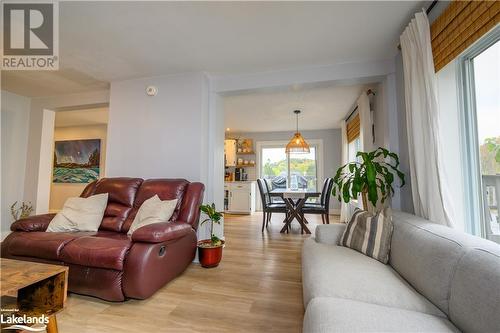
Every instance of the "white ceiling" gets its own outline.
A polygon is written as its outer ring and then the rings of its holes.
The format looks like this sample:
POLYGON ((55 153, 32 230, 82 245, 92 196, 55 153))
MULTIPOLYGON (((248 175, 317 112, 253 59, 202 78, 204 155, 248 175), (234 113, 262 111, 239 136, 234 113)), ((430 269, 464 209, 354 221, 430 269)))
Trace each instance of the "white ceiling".
POLYGON ((107 125, 108 121, 108 110, 107 106, 102 108, 84 109, 68 111, 60 111, 56 112, 55 121, 55 127, 85 126, 94 125, 107 125))
POLYGON ((412 13, 421 8, 423 1, 279 2, 83 2, 60 1, 60 72, 2 72, 2 88, 20 94, 30 96, 44 96, 103 89, 108 87, 108 83, 115 80, 188 72, 203 71, 218 75, 274 70, 349 62, 369 61, 387 59, 395 55, 399 35, 412 13))
POLYGON ((339 128, 340 122, 353 107, 355 102, 362 92, 368 88, 364 85, 334 86, 303 88, 291 87, 280 91, 262 92, 254 92, 238 95, 223 97, 223 105, 225 117, 225 127, 234 133, 249 132, 261 132, 294 131, 296 127, 296 118, 292 111, 298 109, 302 111, 299 117, 299 130, 313 130, 339 128))

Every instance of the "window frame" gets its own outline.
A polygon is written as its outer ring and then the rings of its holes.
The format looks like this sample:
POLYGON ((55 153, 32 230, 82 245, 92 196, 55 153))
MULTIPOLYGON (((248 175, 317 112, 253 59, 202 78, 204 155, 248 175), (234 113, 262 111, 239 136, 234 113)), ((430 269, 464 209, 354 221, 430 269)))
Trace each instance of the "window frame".
POLYGON ((457 75, 459 105, 460 137, 459 143, 461 147, 461 159, 463 162, 464 193, 466 202, 465 209, 466 231, 474 235, 487 238, 486 221, 483 198, 483 189, 480 166, 476 103, 473 59, 487 49, 500 40, 500 26, 497 26, 478 40, 457 58, 457 62, 458 66, 457 75), (479 223, 474 223, 479 216, 479 223))
MULTIPOLYGON (((316 151, 316 180, 317 178, 316 186, 316 190, 318 190, 324 179, 323 172, 323 160, 324 156, 323 149, 323 139, 312 139, 310 140, 306 140, 309 144, 311 146, 315 147, 316 151)), ((276 140, 278 141, 257 141, 256 143, 257 155, 256 160, 257 168, 256 172, 257 178, 261 178, 262 174, 262 167, 261 163, 262 157, 262 148, 281 148, 285 147, 288 141, 276 140)), ((287 156, 287 171, 289 174, 290 168, 290 154, 286 154, 287 156)), ((287 182, 290 182, 289 175, 288 173, 287 178, 287 182)))

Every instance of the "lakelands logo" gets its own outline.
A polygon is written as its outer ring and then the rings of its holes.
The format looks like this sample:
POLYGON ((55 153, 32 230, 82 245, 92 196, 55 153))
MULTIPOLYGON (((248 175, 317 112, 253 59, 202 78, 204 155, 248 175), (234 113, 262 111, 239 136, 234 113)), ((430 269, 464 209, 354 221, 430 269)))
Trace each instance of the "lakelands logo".
POLYGON ((4 330, 22 330, 30 332, 45 332, 49 320, 48 316, 42 314, 40 317, 23 315, 21 316, 7 315, 1 314, 0 321, 2 325, 11 325, 1 329, 4 330))
POLYGON ((34 3, 20 2, 2 2, 3 36, 3 50, 1 66, 2 70, 57 70, 59 65, 58 53, 59 49, 59 26, 58 22, 59 11, 57 2, 38 2, 34 3))

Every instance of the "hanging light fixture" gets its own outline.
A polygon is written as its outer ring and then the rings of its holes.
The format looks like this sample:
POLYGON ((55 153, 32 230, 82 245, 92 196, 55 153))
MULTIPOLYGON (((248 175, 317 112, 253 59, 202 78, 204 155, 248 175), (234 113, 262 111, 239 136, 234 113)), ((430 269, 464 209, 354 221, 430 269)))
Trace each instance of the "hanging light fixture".
POLYGON ((286 148, 286 153, 309 153, 310 149, 309 145, 302 136, 298 129, 298 117, 301 112, 300 110, 296 110, 292 112, 294 112, 296 116, 296 131, 293 137, 287 145, 286 148))

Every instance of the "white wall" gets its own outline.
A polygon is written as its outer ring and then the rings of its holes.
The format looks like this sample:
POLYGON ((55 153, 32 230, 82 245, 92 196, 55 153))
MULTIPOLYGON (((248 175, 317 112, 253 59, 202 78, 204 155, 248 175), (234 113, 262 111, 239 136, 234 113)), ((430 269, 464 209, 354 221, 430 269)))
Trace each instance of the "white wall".
POLYGON ((12 219, 10 213, 10 205, 16 201, 20 202, 25 201, 24 192, 25 173, 28 141, 30 106, 30 100, 29 98, 2 91, 1 94, 1 176, 2 180, 1 187, 1 240, 5 237, 9 230, 12 219))
POLYGON ((461 122, 458 91, 457 76, 457 66, 456 61, 453 61, 436 73, 438 90, 438 103, 440 134, 439 143, 442 145, 440 151, 442 155, 441 161, 445 161, 441 167, 442 173, 443 190, 447 190, 451 200, 445 204, 452 215, 450 217, 455 227, 466 232, 465 213, 465 207, 466 199, 464 195, 464 173, 460 145, 460 132, 461 122))
POLYGON ((206 127, 205 122, 207 106, 204 102, 205 77, 201 74, 187 74, 170 76, 139 79, 111 83, 111 87, 108 132, 108 152, 106 170, 108 176, 123 176, 147 178, 185 178, 191 181, 202 181, 206 176, 202 175, 207 163, 205 156, 206 127), (147 85, 155 85, 158 89, 157 97, 146 96, 145 89, 147 85))
MULTIPOLYGON (((107 125, 90 125, 86 126, 56 127, 54 133, 54 141, 76 140, 87 139, 101 139, 100 172, 99 178, 105 176, 106 149, 107 125)), ((51 182, 50 198, 49 207, 49 211, 56 212, 62 208, 67 198, 79 196, 87 184, 75 183, 55 183, 51 182)))

